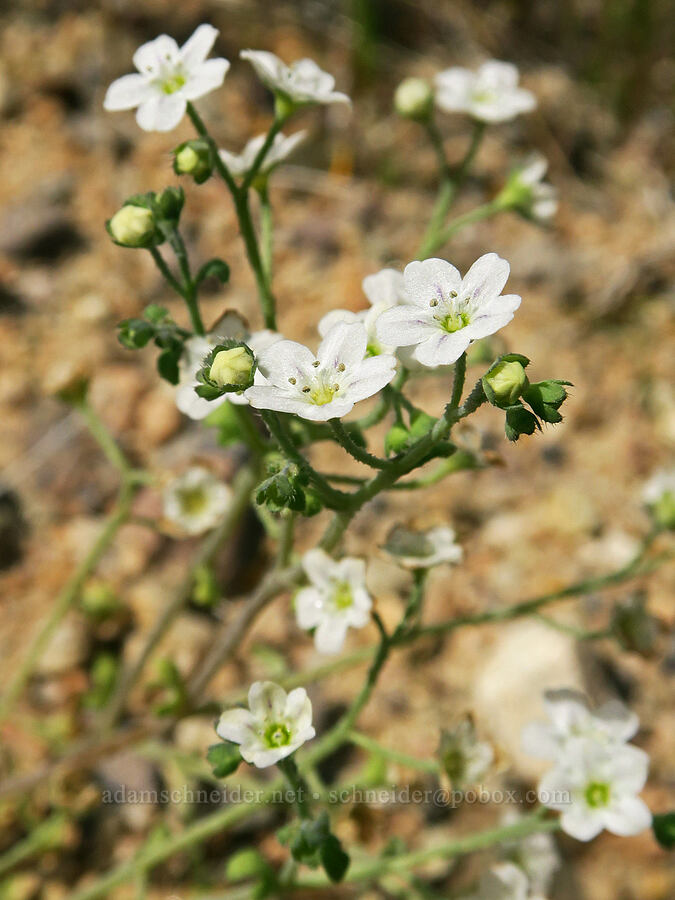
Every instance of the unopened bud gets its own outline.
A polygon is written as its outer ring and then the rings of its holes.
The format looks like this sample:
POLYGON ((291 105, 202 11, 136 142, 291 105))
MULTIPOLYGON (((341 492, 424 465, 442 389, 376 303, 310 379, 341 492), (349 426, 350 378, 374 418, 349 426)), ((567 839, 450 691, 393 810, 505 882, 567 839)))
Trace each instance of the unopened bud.
POLYGON ((395 423, 387 433, 384 444, 385 452, 387 456, 391 455, 395 455, 403 451, 407 447, 410 440, 410 433, 404 425, 395 423))
POLYGON ((418 120, 426 119, 430 114, 433 106, 433 91, 431 85, 424 79, 416 77, 405 78, 399 85, 394 95, 394 105, 397 113, 403 117, 418 120))
POLYGON ((483 388, 488 399, 493 405, 505 407, 513 405, 521 394, 527 382, 527 377, 524 368, 520 361, 503 359, 490 369, 488 373, 483 377, 483 388))
POLYGON ((179 175, 191 175, 198 184, 207 180, 211 175, 213 168, 212 150, 208 142, 201 139, 189 141, 179 146, 174 152, 174 171, 179 175))
POLYGON ((153 242, 155 235, 155 217, 150 209, 129 204, 122 207, 108 222, 108 230, 114 241, 120 245, 131 248, 142 248, 149 247, 153 242))
POLYGON ((211 365, 209 377, 212 382, 221 387, 233 385, 242 387, 250 385, 253 365, 253 358, 251 353, 244 345, 228 349, 224 349, 217 353, 211 365))

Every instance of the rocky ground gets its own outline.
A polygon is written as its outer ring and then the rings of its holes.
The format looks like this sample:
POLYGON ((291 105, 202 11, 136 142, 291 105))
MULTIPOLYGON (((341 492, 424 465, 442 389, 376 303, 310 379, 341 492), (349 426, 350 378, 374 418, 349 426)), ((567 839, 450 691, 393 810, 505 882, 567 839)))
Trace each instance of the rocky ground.
MULTIPOLYGON (((384 621, 395 621, 408 581, 378 550, 392 521, 454 524, 466 552, 464 565, 432 578, 428 620, 509 604, 622 565, 650 526, 640 502, 640 486, 654 469, 668 464, 675 437, 672 336, 675 211, 669 191, 673 156, 672 114, 664 101, 675 80, 675 64, 653 49, 642 104, 623 91, 627 111, 579 74, 577 48, 567 32, 553 38, 548 4, 522 28, 516 4, 392 4, 374 50, 338 3, 188 2, 17 3, 1 14, 0 36, 0 415, 3 437, 0 447, 0 684, 14 671, 36 627, 96 535, 118 480, 79 420, 52 395, 66 372, 83 369, 91 376, 91 401, 132 459, 162 479, 194 460, 208 460, 229 478, 238 458, 177 413, 171 388, 156 376, 151 351, 134 355, 117 344, 114 325, 154 301, 167 305, 181 323, 186 318, 145 255, 113 247, 102 224, 129 194, 175 183, 168 151, 191 134, 187 122, 170 135, 141 133, 130 114, 105 114, 100 104, 108 82, 129 70, 134 47, 164 30, 183 40, 204 19, 221 28, 218 50, 234 62, 239 48, 263 45, 287 59, 314 56, 356 100, 351 114, 341 108, 304 114, 307 141, 273 183, 280 330, 294 339, 313 344, 317 321, 331 307, 362 307, 361 278, 384 265, 402 266, 414 256, 434 199, 434 157, 418 127, 393 116, 390 96, 399 79, 492 55, 517 61, 541 105, 534 115, 490 131, 456 211, 461 212, 493 196, 514 156, 535 147, 548 156, 561 203, 554 225, 544 230, 510 216, 465 229, 445 253, 462 271, 481 253, 493 249, 511 262, 510 290, 523 296, 522 308, 503 336, 507 348, 530 356, 535 375, 573 381, 564 424, 511 446, 493 409, 481 409, 463 439, 489 454, 495 465, 479 473, 462 473, 420 495, 388 494, 360 513, 345 545, 350 553, 372 556, 369 583, 384 621)), ((639 742, 653 757, 646 800, 656 812, 675 807, 673 590, 672 565, 638 582, 555 608, 558 620, 577 627, 602 628, 615 602, 641 590, 660 631, 647 654, 623 651, 610 639, 587 644, 534 620, 465 630, 431 648, 401 652, 390 661, 362 721, 363 730, 385 744, 422 757, 434 752, 440 729, 467 708, 501 751, 497 782, 529 787, 540 769, 519 750, 519 726, 540 714, 541 689, 564 684, 585 688, 596 701, 619 695, 641 715, 639 742)), ((2 778, 33 771, 80 736, 88 718, 78 699, 91 683, 92 660, 103 645, 131 660, 194 552, 194 544, 129 523, 84 590, 114 593, 122 607, 107 631, 79 610, 67 619, 42 658, 19 714, 3 727, 0 763, 2 778)), ((85 773, 38 792, 30 803, 0 803, 0 851, 25 834, 31 822, 62 806, 84 812, 57 849, 6 883, 7 898, 67 898, 75 881, 129 857, 162 820, 173 827, 201 810, 97 805, 101 784, 183 784, 177 763, 132 750, 97 763, 94 781, 85 773)), ((551 895, 556 900, 665 900, 675 894, 673 863, 648 834, 630 840, 604 836, 590 845, 560 840, 564 864, 551 895)), ((230 284, 210 291, 203 305, 208 322, 234 307, 259 326, 255 295, 228 199, 216 181, 187 189, 186 238, 197 259, 222 255, 233 266, 230 284)), ((214 679, 209 695, 216 701, 259 677, 318 664, 311 642, 299 638, 286 596, 264 611, 239 655, 214 679)), ((417 847, 495 820, 495 809, 468 808, 450 816, 422 806, 357 810, 340 822, 341 836, 379 852, 392 834, 417 847)), ((222 145, 234 150, 269 123, 269 100, 244 63, 235 62, 223 89, 198 104, 222 145)), ((193 607, 176 622, 156 654, 186 672, 205 649, 215 620, 193 607)), ((227 590, 238 593, 256 581, 267 549, 252 523, 219 565, 227 590)), ((330 722, 363 681, 362 666, 328 679, 310 690, 320 725, 330 722)), ((197 896, 186 858, 176 858, 139 897, 197 896)), ((167 747, 200 754, 213 739, 210 716, 182 721, 167 747)), ((449 393, 444 380, 426 379, 413 385, 413 398, 437 414, 449 393)), ((198 872, 222 885, 222 858, 234 844, 214 841, 198 872)), ((467 139, 463 120, 444 119, 448 153, 458 159, 467 139)), ((321 448, 315 459, 327 468, 360 471, 338 451, 321 448)), ((138 515, 158 514, 158 490, 149 486, 137 500, 138 515)), ((341 778, 358 771, 363 758, 356 752, 333 766, 341 778)), ((145 709, 152 666, 131 701, 132 714, 145 709)), ((453 890, 468 885, 480 859, 457 869, 453 890)), ((311 520, 300 527, 300 545, 309 547, 323 521, 311 520)), ((260 847, 273 862, 285 857, 275 838, 265 837, 260 847)), ((370 627, 349 639, 349 650, 373 642, 376 631, 370 627)), ((577 23, 582 46, 597 24, 591 13, 577 23)), ((404 784, 420 775, 392 765, 388 778, 404 784)), ((241 830, 234 847, 260 837, 241 830)))

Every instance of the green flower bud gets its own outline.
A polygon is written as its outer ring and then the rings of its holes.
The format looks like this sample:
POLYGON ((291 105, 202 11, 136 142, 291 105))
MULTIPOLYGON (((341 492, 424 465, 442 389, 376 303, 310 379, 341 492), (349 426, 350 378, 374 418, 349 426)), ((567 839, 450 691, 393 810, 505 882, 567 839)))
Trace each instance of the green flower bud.
POLYGON ((156 223, 153 213, 150 209, 130 204, 126 204, 107 222, 108 231, 115 242, 122 246, 130 248, 147 248, 155 242, 156 223))
POLYGON ((211 176, 213 169, 213 153, 210 143, 203 139, 195 139, 182 144, 174 151, 174 172, 179 175, 191 175, 197 184, 201 184, 211 176))
POLYGON ((395 424, 388 432, 385 438, 384 446, 386 456, 395 455, 403 451, 407 446, 410 440, 410 433, 404 425, 400 424, 395 424))
POLYGON ((503 407, 511 406, 517 401, 528 381, 522 362, 515 360, 503 359, 494 365, 482 379, 485 393, 490 403, 496 406, 503 407))
POLYGON ((659 627, 658 620, 648 612, 644 595, 638 594, 625 601, 617 603, 613 611, 611 619, 611 630, 613 635, 624 649, 637 653, 646 657, 650 656, 654 651, 658 635, 659 627))
POLYGON ((244 386, 250 384, 254 362, 251 351, 245 346, 241 346, 222 350, 216 354, 210 368, 210 380, 222 387, 230 385, 244 386))
POLYGON ((200 397, 211 400, 230 392, 241 392, 252 385, 256 366, 256 361, 253 353, 247 345, 241 341, 229 340, 224 343, 216 346, 205 359, 203 368, 198 372, 197 378, 201 383, 195 390, 200 397))
POLYGON ((394 104, 396 111, 400 116, 417 120, 423 120, 429 117, 433 107, 433 91, 431 85, 424 79, 416 77, 405 78, 399 85, 394 95, 394 104))
POLYGON ((226 879, 231 882, 238 882, 254 878, 266 872, 269 868, 267 863, 257 850, 249 848, 238 851, 231 856, 227 862, 225 871, 226 879))

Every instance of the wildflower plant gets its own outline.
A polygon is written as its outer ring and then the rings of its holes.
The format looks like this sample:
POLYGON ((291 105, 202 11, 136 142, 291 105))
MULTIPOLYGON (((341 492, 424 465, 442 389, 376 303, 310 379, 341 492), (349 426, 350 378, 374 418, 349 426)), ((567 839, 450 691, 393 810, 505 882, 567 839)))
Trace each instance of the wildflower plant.
MULTIPOLYGON (((399 620, 387 624, 367 583, 365 549, 346 556, 342 540, 359 511, 385 491, 423 491, 456 473, 487 467, 490 459, 463 443, 457 428, 483 406, 512 441, 562 422, 569 383, 513 349, 496 357, 485 340, 498 332, 509 342, 509 324, 528 298, 505 290, 520 274, 490 247, 466 269, 456 267, 450 240, 460 229, 510 211, 537 223, 555 213, 555 189, 541 182, 547 165, 539 157, 514 171, 491 201, 453 220, 448 213, 473 164, 487 128, 532 111, 537 103, 510 63, 488 61, 475 72, 451 67, 430 82, 408 78, 395 93, 396 110, 427 134, 439 163, 439 194, 428 225, 406 266, 376 267, 364 278, 362 310, 335 309, 314 323, 317 332, 309 347, 280 332, 273 280, 273 239, 268 181, 307 135, 284 130, 298 110, 350 101, 331 76, 308 58, 289 63, 266 51, 244 50, 240 55, 274 96, 274 117, 266 134, 250 139, 239 153, 221 148, 193 102, 221 86, 230 63, 210 57, 218 32, 202 24, 182 47, 165 34, 139 48, 132 60, 138 71, 114 81, 104 99, 107 110, 134 110, 141 129, 169 132, 187 115, 196 135, 173 149, 173 173, 185 186, 130 196, 106 223, 111 238, 121 248, 148 252, 168 286, 185 303, 186 315, 176 322, 165 308, 154 305, 119 325, 119 341, 130 351, 156 350, 158 374, 174 387, 177 407, 187 418, 217 428, 222 443, 242 446, 239 468, 228 484, 200 465, 174 476, 164 489, 164 518, 180 536, 206 535, 192 569, 159 617, 146 645, 117 675, 101 711, 101 727, 108 732, 127 711, 129 696, 156 646, 186 603, 219 604, 210 566, 248 508, 254 510, 276 547, 275 560, 233 617, 214 627, 211 643, 186 678, 172 662, 164 679, 173 699, 160 712, 172 722, 201 708, 212 676, 239 650, 256 615, 280 595, 291 597, 296 643, 313 641, 317 654, 335 654, 364 640, 356 632, 373 623, 378 642, 356 652, 370 667, 343 714, 328 728, 314 712, 302 673, 285 673, 282 684, 256 680, 243 707, 239 696, 224 705, 208 755, 215 779, 245 779, 240 767, 279 768, 279 777, 259 782, 258 800, 217 809, 174 836, 161 836, 135 858, 71 895, 76 900, 105 897, 112 886, 134 879, 140 884, 154 866, 241 821, 287 788, 288 822, 277 835, 292 862, 278 871, 254 854, 227 869, 252 882, 251 896, 278 896, 297 887, 317 892, 338 880, 365 884, 392 871, 407 872, 435 854, 446 859, 501 843, 514 847, 533 835, 547 835, 560 827, 578 840, 589 840, 604 828, 627 836, 648 827, 651 815, 638 795, 647 777, 647 754, 627 742, 636 735, 637 717, 612 703, 594 712, 579 696, 563 691, 546 696, 550 723, 530 726, 525 736, 526 749, 554 762, 540 786, 541 808, 489 832, 463 836, 421 856, 406 849, 371 859, 336 836, 339 804, 327 804, 318 764, 349 742, 379 761, 391 759, 464 790, 495 773, 496 751, 469 716, 438 734, 438 755, 416 760, 358 732, 358 720, 390 655, 399 648, 467 626, 539 614, 546 605, 626 580, 650 568, 649 551, 658 534, 672 523, 672 477, 657 477, 644 495, 654 523, 634 559, 621 570, 515 605, 429 623, 423 604, 429 575, 440 565, 449 579, 466 552, 448 521, 420 530, 407 523, 393 523, 382 552, 410 573, 411 587, 399 620), (261 315, 251 324, 229 309, 214 323, 204 322, 199 292, 207 276, 229 283, 228 261, 217 257, 195 265, 183 240, 183 219, 191 213, 191 193, 208 180, 218 181, 231 201, 256 286, 261 315), (465 155, 458 162, 449 160, 434 109, 468 116, 473 124, 465 155), (328 440, 365 467, 362 477, 317 467, 312 446, 328 440), (436 378, 446 393, 442 407, 421 409, 406 388, 423 374, 436 378), (322 513, 328 522, 316 545, 298 550, 294 528, 299 521, 322 513)), ((149 477, 131 466, 88 405, 85 384, 69 395, 122 478, 118 508, 88 563, 93 568, 121 525, 132 517, 132 498, 149 477)), ((526 897, 530 894, 528 874, 512 861, 487 869, 473 897, 526 897)), ((3 716, 19 695, 46 640, 43 634, 0 707, 3 716)), ((79 592, 77 583, 58 608, 63 615, 79 592)), ((668 834, 668 822, 659 821, 659 835, 668 834)))

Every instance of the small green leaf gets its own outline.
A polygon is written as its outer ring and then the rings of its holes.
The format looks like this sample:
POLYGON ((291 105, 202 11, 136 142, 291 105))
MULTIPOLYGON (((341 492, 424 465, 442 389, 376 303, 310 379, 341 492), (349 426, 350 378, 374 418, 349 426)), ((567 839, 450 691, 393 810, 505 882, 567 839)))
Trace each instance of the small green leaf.
POLYGON ((350 863, 350 857, 344 850, 338 838, 334 834, 329 834, 322 844, 320 850, 321 862, 326 873, 331 881, 334 883, 340 882, 346 873, 350 863))
POLYGON ((175 386, 179 381, 179 361, 180 355, 176 353, 174 349, 167 349, 162 351, 158 357, 157 362, 157 368, 160 376, 175 386))
POLYGON ((238 767, 242 760, 239 747, 231 742, 224 741, 220 743, 212 745, 208 748, 207 755, 207 760, 212 767, 213 775, 217 778, 223 778, 233 773, 238 767))
POLYGON ((123 321, 118 324, 118 339, 121 344, 128 349, 140 349, 147 345, 154 336, 155 332, 154 326, 150 323, 142 319, 132 318, 123 321))
POLYGON ((223 284, 228 282, 230 275, 230 268, 226 262, 218 258, 214 258, 205 263, 199 270, 194 281, 198 285, 207 278, 211 277, 215 277, 223 284))
POLYGON ((539 423, 536 417, 522 406, 518 404, 507 409, 505 420, 505 432, 509 441, 517 441, 522 434, 532 435, 536 429, 540 429, 539 423))
POLYGON ((675 810, 667 813, 653 816, 652 827, 655 838, 664 849, 671 850, 675 848, 675 810))
POLYGON ((169 311, 164 307, 157 304, 150 304, 142 311, 145 318, 149 322, 156 325, 162 323, 169 318, 169 311))

